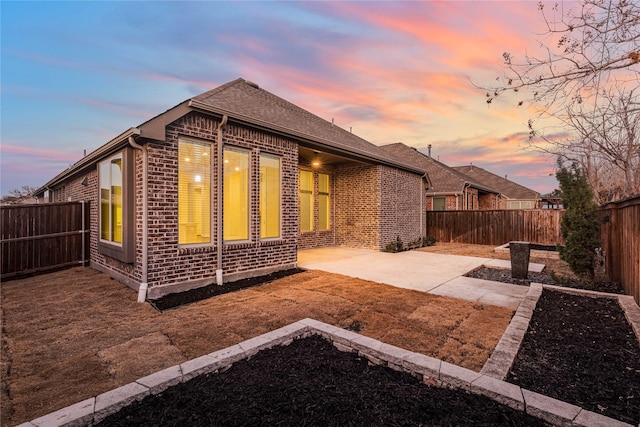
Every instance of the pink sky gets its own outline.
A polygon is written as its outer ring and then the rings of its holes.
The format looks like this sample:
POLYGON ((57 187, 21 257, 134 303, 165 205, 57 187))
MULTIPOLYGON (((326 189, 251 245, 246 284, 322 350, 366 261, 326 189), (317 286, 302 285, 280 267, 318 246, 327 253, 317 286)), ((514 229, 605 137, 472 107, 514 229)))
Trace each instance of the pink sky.
MULTIPOLYGON (((220 2, 67 3, 3 3, 2 30, 2 140, 1 144, 2 192, 24 185, 40 186, 82 155, 84 149, 92 151, 129 127, 135 126, 192 96, 239 77, 257 82, 261 87, 379 145, 398 141, 423 150, 431 143, 433 155, 451 166, 473 163, 543 193, 558 186, 552 176, 556 160, 527 149, 527 121, 535 111, 530 106, 516 107, 517 99, 498 98, 489 106, 477 85, 491 85, 502 72, 502 52, 518 54, 535 51, 544 27, 535 1, 452 1, 448 2, 220 2), (33 19, 19 19, 27 14, 33 19)), ((565 13, 574 3, 564 3, 565 13)))

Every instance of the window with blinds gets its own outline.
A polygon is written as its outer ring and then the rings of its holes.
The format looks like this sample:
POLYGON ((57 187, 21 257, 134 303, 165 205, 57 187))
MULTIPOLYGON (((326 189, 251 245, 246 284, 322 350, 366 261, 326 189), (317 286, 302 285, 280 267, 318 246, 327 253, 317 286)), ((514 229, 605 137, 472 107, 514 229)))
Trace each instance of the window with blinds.
POLYGON ((178 244, 198 244, 211 243, 211 145, 207 143, 183 139, 178 142, 178 229, 179 233, 178 244))
POLYGON ((281 170, 279 157, 262 154, 260 156, 260 237, 264 239, 280 237, 280 190, 281 170))
POLYGON ((249 186, 250 156, 248 151, 229 147, 224 148, 223 219, 223 236, 225 242, 232 241, 249 240, 249 186))
POLYGON ((318 203, 319 207, 318 222, 318 230, 330 230, 330 178, 328 174, 320 173, 318 175, 318 203))
POLYGON ((299 204, 300 226, 300 231, 304 232, 313 230, 313 171, 301 170, 299 172, 299 204))
POLYGON ((123 168, 122 170, 123 163, 122 154, 120 153, 101 163, 99 167, 100 199, 100 238, 105 241, 121 244, 123 235, 123 168))

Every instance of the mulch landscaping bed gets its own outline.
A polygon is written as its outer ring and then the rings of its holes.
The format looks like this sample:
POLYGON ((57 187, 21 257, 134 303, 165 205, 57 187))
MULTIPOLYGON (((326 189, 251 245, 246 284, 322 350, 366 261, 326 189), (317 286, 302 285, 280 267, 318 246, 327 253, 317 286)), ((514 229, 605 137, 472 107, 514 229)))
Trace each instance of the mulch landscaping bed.
POLYGON ((300 269, 288 269, 260 276, 248 278, 219 285, 215 284, 193 289, 183 292, 169 294, 157 299, 149 300, 150 304, 159 311, 164 311, 193 303, 202 300, 223 294, 263 284, 304 271, 300 269))
POLYGON ((278 346, 258 353, 250 359, 238 362, 224 373, 204 375, 166 390, 160 395, 148 397, 121 410, 102 421, 99 426, 176 426, 223 425, 236 426, 259 425, 359 426, 400 425, 426 426, 491 425, 531 426, 544 425, 542 421, 483 397, 460 391, 428 386, 412 376, 370 363, 353 353, 340 352, 322 338, 314 336, 298 340, 285 347, 278 346))
POLYGON ((640 424, 640 345, 616 300, 572 295, 545 289, 538 302, 528 329, 507 380, 522 387, 634 425, 640 424))
POLYGON ((539 283, 547 285, 554 285, 575 288, 579 288, 611 293, 624 294, 624 290, 620 283, 615 282, 601 281, 591 284, 587 284, 579 280, 562 277, 556 277, 544 271, 540 273, 528 272, 528 278, 524 280, 511 278, 511 270, 485 267, 481 267, 464 275, 468 277, 519 285, 528 286, 532 283, 539 283))

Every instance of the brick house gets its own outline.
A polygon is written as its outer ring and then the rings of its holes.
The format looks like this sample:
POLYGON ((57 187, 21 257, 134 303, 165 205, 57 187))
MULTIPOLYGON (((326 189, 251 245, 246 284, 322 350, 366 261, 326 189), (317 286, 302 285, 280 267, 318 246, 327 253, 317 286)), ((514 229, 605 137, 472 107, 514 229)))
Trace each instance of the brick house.
POLYGON ((504 197, 496 190, 488 186, 481 184, 474 179, 420 152, 416 149, 400 143, 386 145, 381 147, 391 155, 425 171, 428 175, 431 184, 426 193, 426 210, 481 210, 500 209, 504 207, 504 197))
POLYGON ((503 177, 497 175, 475 165, 471 164, 466 166, 459 166, 453 167, 453 169, 484 185, 495 189, 501 193, 505 198, 504 209, 536 209, 540 207, 541 199, 540 193, 523 186, 507 179, 507 176, 503 177))
POLYGON ((397 159, 367 141, 288 102, 248 81, 237 79, 179 104, 135 128, 127 130, 76 163, 43 186, 35 195, 50 201, 90 201, 91 216, 90 265, 137 290, 139 301, 210 284, 231 281, 296 267, 298 249, 338 245, 380 250, 399 237, 405 243, 422 238, 425 228, 425 174, 421 169, 397 159))

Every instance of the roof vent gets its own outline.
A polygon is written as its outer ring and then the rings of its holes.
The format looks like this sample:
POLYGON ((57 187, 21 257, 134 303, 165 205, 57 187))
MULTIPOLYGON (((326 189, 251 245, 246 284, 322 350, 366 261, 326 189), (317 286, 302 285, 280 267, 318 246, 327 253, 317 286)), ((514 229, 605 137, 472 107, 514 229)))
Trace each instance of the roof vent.
POLYGON ((259 85, 251 81, 245 80, 245 83, 250 86, 256 89, 259 89, 259 85))

